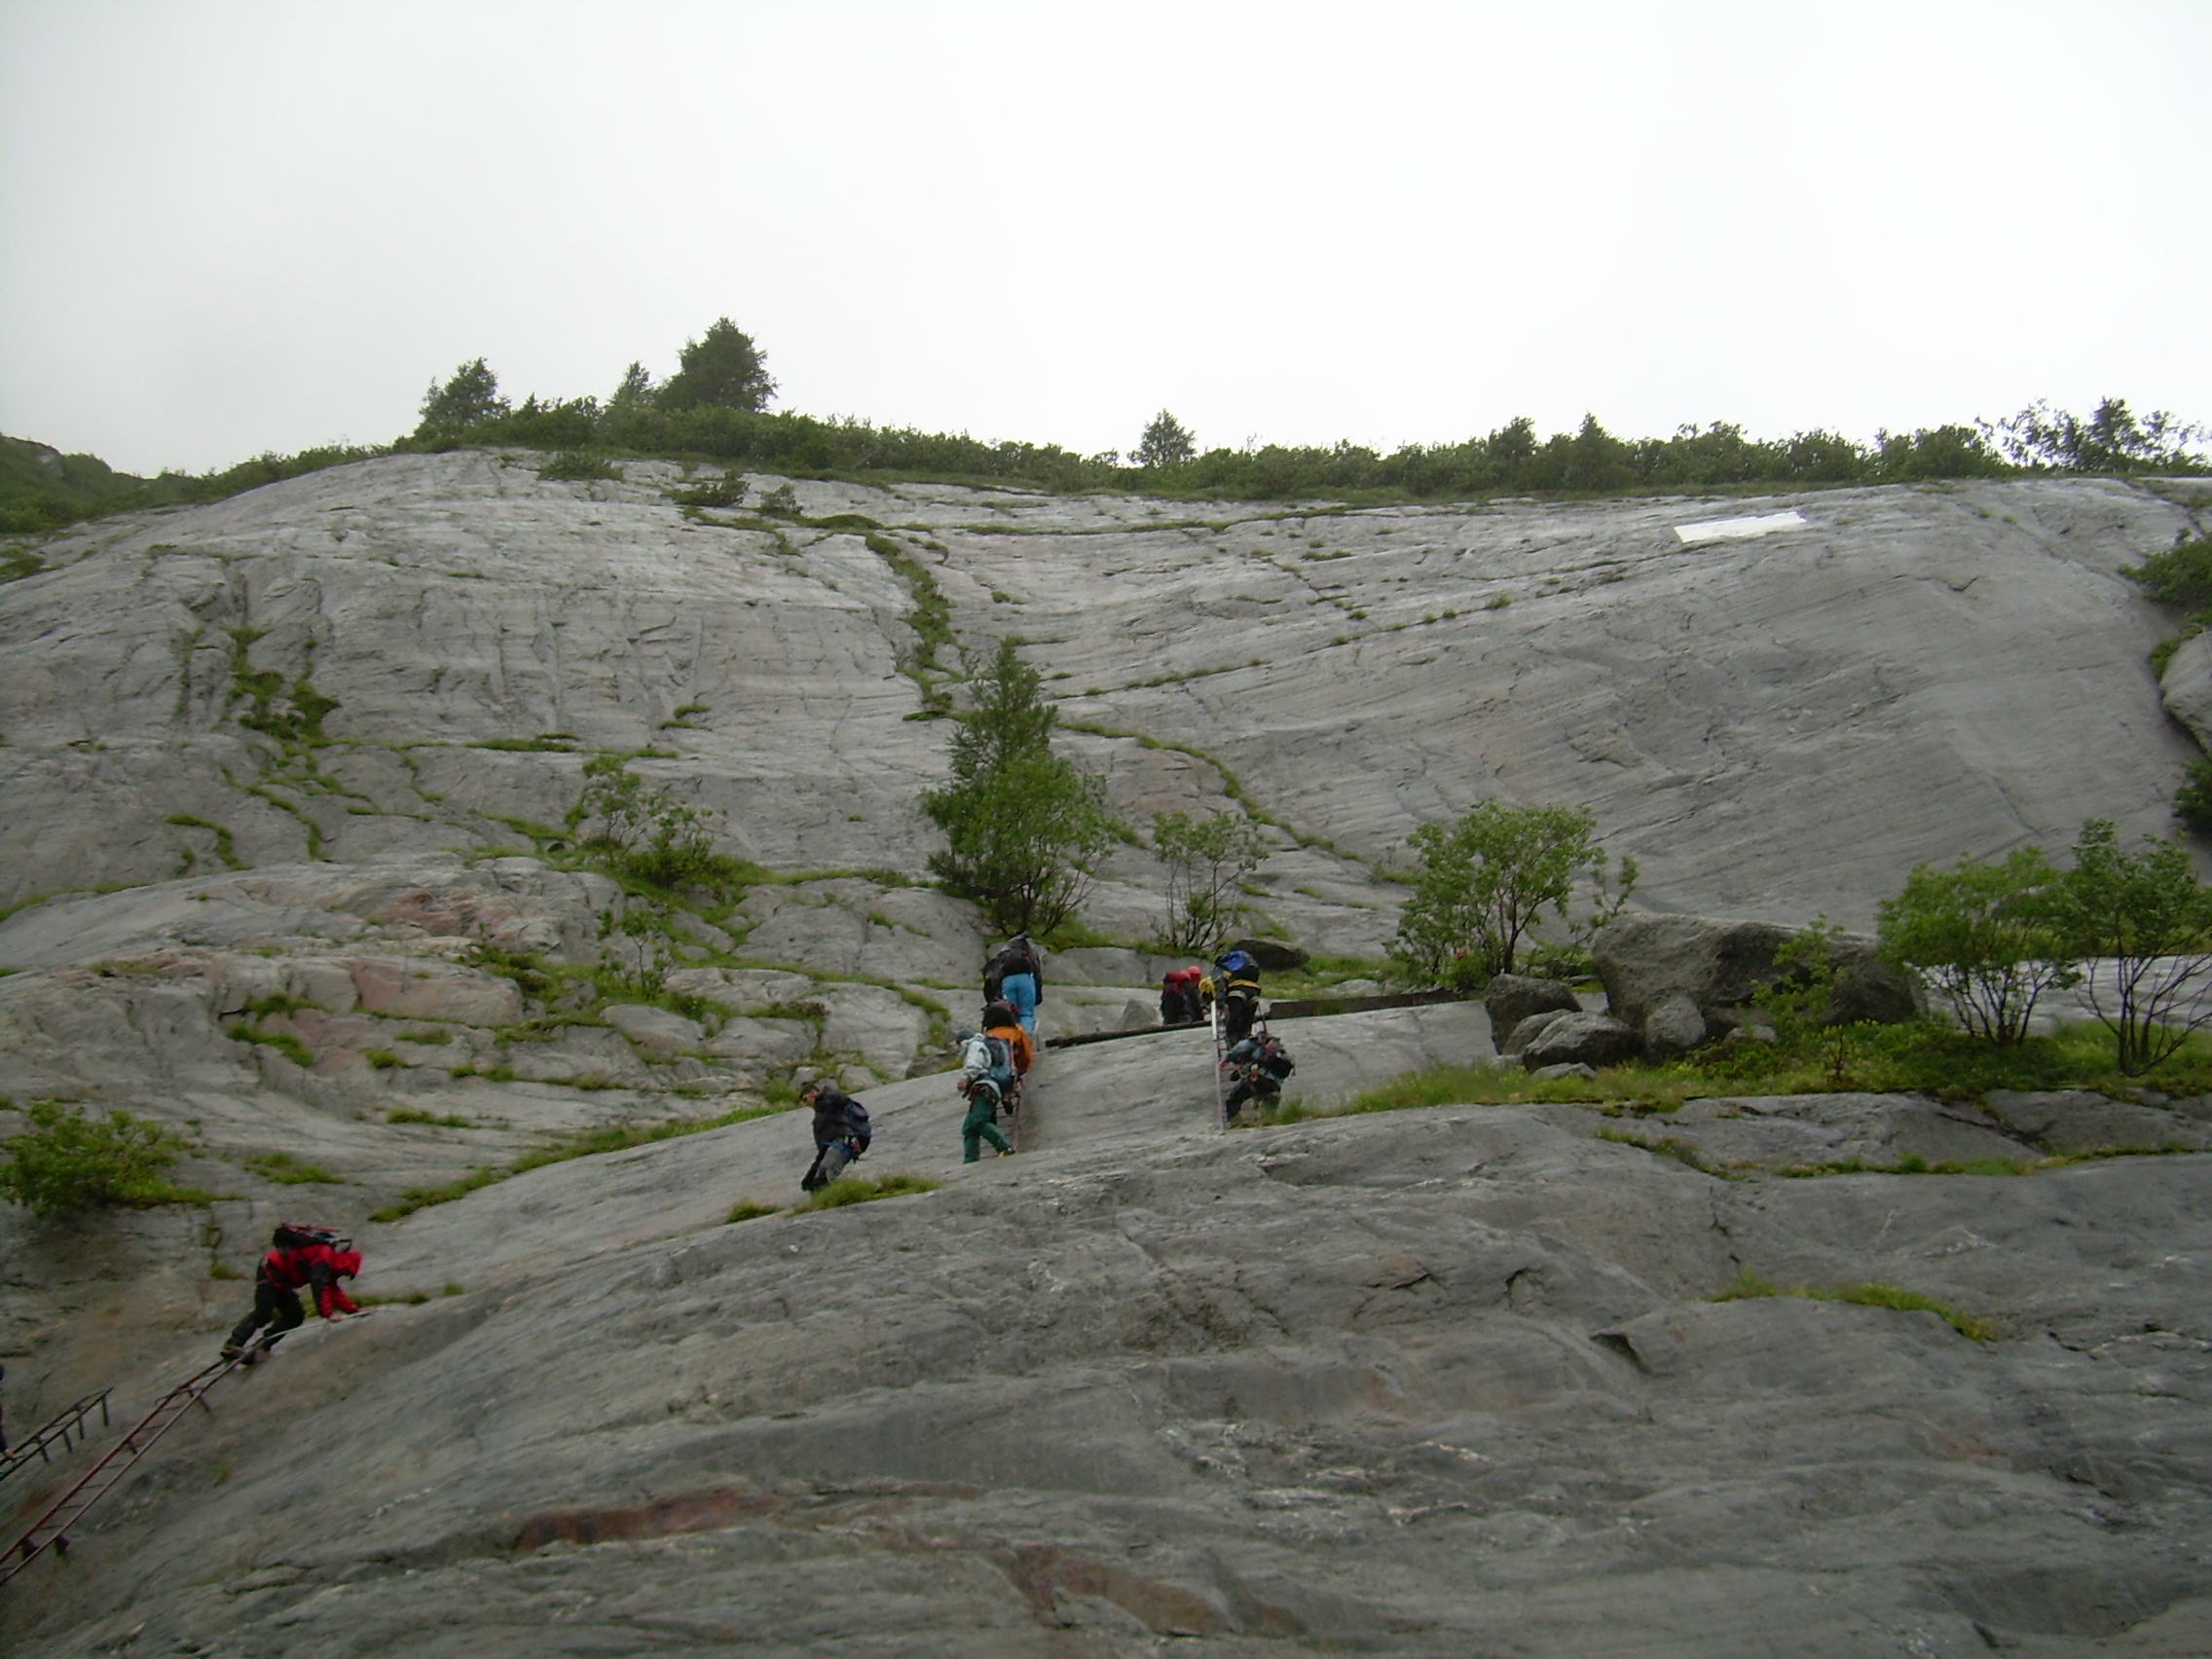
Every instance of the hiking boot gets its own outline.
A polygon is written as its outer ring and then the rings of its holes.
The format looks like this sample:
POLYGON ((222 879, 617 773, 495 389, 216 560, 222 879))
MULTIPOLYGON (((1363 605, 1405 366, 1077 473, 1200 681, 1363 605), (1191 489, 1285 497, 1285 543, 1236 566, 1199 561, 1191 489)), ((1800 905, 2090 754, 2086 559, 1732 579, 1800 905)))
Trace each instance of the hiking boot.
POLYGON ((225 1360, 235 1361, 240 1358, 244 1351, 242 1347, 233 1343, 226 1343, 220 1351, 220 1357, 225 1360))

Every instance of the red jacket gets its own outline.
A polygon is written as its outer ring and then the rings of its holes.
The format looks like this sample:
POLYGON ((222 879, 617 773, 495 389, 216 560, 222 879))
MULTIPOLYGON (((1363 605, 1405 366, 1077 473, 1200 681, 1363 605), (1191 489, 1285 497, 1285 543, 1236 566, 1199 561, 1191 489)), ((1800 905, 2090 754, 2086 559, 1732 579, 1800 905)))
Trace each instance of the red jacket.
POLYGON ((312 1288, 316 1309, 325 1319, 359 1310, 337 1282, 342 1277, 356 1277, 362 1262, 358 1250, 339 1251, 326 1244, 283 1247, 268 1252, 262 1260, 259 1276, 261 1281, 285 1290, 312 1288))

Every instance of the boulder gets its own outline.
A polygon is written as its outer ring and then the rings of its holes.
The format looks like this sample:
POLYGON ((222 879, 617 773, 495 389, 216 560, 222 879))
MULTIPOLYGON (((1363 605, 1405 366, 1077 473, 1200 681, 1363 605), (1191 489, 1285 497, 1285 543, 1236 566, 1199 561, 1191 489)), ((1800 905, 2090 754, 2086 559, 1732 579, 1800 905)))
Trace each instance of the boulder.
MULTIPOLYGON (((1749 1004, 1754 993, 1777 977, 1775 957, 1795 932, 1775 924, 1662 914, 1622 917, 1604 927, 1593 940, 1593 952, 1612 1015, 1641 1031, 1660 1006, 1681 996, 1707 1017, 1749 1004)), ((1838 1024, 1865 1020, 1888 1023, 1922 1017, 1926 1002, 1912 977, 1878 960, 1874 940, 1845 934, 1833 946, 1838 975, 1832 1017, 1838 1024)))
POLYGON ((1263 974, 1294 972, 1307 966, 1310 958, 1307 951, 1281 941, 1245 939, 1225 946, 1217 956, 1231 949, 1242 949, 1253 957, 1263 974))
POLYGON ((1511 1033, 1524 1020, 1536 1014, 1555 1012, 1578 1012, 1581 1004, 1571 987, 1563 981, 1503 974, 1493 977, 1482 999, 1495 1033, 1511 1033))
POLYGON ((1567 1010, 1550 1010, 1530 1015, 1516 1023, 1499 1046, 1499 1053, 1509 1057, 1519 1056, 1552 1024, 1567 1015, 1567 1010))
POLYGON ((2159 679, 2160 695, 2167 712, 2194 735, 2201 746, 2212 742, 2212 633, 2199 633, 2187 640, 2172 652, 2159 679))
POLYGON ((1707 1021, 1694 1001, 1687 994, 1677 993, 1661 1001, 1644 1019, 1641 1033, 1646 1055, 1655 1060, 1668 1059, 1704 1046, 1709 1037, 1707 1021))
POLYGON ((1641 1056, 1642 1044, 1637 1033, 1625 1023, 1604 1014, 1578 1012, 1558 1014, 1522 1051, 1523 1064, 1532 1071, 1555 1065, 1577 1063, 1597 1067, 1618 1064, 1641 1056))
POLYGON ((661 1051, 698 1049, 704 1038, 703 1029, 697 1022, 669 1011, 647 1005, 610 1005, 604 1011, 607 1021, 639 1047, 661 1051))

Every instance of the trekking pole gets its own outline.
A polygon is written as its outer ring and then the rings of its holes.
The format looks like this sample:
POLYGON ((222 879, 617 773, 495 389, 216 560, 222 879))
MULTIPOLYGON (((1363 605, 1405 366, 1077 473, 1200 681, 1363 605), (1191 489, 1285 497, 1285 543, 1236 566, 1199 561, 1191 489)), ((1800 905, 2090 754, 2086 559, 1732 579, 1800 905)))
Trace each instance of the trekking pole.
POLYGON ((108 1399, 112 1390, 104 1388, 74 1401, 18 1445, 0 1452, 0 1482, 31 1462, 34 1456, 42 1463, 51 1463, 50 1446, 66 1452, 89 1441, 88 1417, 96 1407, 104 1428, 110 1422, 108 1399))
POLYGON ((243 1354, 215 1360, 164 1395, 151 1411, 47 1509, 0 1556, 0 1585, 4 1585, 48 1549, 65 1557, 70 1546, 69 1530, 110 1491, 120 1484, 139 1459, 198 1402, 215 1382, 242 1363, 243 1354))
POLYGON ((1223 1025, 1222 1005, 1218 997, 1210 1007, 1210 1015, 1214 1053, 1213 1078, 1216 1102, 1215 1124, 1218 1132, 1226 1133, 1228 1126, 1226 1101, 1223 1081, 1223 1063, 1226 1057, 1223 1025))

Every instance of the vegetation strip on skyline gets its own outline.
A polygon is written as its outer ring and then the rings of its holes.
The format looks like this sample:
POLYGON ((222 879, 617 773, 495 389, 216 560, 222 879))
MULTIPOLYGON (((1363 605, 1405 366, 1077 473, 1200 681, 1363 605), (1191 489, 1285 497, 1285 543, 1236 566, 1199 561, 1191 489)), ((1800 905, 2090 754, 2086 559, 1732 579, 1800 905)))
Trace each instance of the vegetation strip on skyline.
MULTIPOLYGON (((387 455, 511 444, 554 454, 543 476, 582 480, 609 476, 608 455, 713 461, 808 477, 873 477, 1032 487, 1056 493, 1106 491, 1188 499, 1471 499, 1498 494, 1603 496, 1661 491, 1909 482, 2043 473, 2203 473, 2207 430, 2161 410, 2138 417, 2124 399, 2104 397, 2085 418, 2038 402, 2004 420, 1878 432, 1867 444, 1821 428, 1760 441, 1733 423, 1686 424, 1667 437, 1619 438, 1589 414, 1575 430, 1541 438, 1527 416, 1458 443, 1409 444, 1387 453, 1345 440, 1329 446, 1272 444, 1205 450, 1166 409, 1155 417, 1127 460, 1115 450, 1088 456, 1050 443, 1001 441, 765 409, 777 387, 755 342, 724 316, 682 350, 679 374, 660 384, 634 362, 609 397, 506 399, 485 358, 473 359, 428 388, 416 430, 384 446, 336 445, 259 457, 201 475, 166 471, 150 479, 115 471, 102 461, 19 438, 0 438, 0 535, 36 535, 119 510, 210 501, 325 467, 387 455)), ((36 563, 0 554, 0 581, 35 571, 36 563)))

